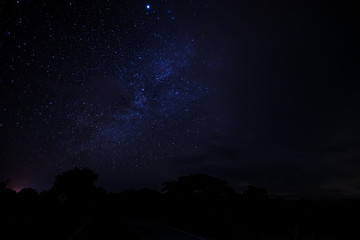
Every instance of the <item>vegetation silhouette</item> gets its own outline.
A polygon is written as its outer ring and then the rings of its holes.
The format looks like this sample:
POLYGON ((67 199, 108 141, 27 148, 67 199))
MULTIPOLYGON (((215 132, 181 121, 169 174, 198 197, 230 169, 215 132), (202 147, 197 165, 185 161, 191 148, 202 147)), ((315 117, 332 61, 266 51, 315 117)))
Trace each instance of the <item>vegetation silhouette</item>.
POLYGON ((235 191, 227 185, 226 181, 204 174, 196 174, 191 174, 187 176, 183 176, 178 179, 178 181, 164 182, 162 191, 167 193, 171 195, 182 196, 202 195, 210 197, 211 196, 228 196, 235 193, 235 191))
POLYGON ((39 193, 35 190, 30 188, 24 188, 18 193, 8 188, 8 181, 0 181, 0 239, 133 239, 163 239, 155 226, 160 223, 168 229, 175 228, 201 236, 205 239, 233 240, 262 239, 291 240, 289 239, 307 240, 360 239, 358 228, 359 222, 356 217, 360 214, 360 199, 338 200, 289 200, 269 197, 265 189, 253 186, 249 187, 240 193, 231 188, 225 181, 215 177, 198 173, 180 177, 176 181, 165 182, 161 191, 149 189, 132 189, 117 193, 108 193, 103 188, 95 186, 99 176, 88 168, 75 168, 57 175, 53 185, 49 190, 39 193), (146 236, 138 229, 139 224, 149 228, 146 236))
POLYGON ((72 207, 76 207, 78 211, 83 210, 90 207, 94 204, 96 191, 97 188, 95 184, 98 179, 98 175, 91 170, 87 168, 74 168, 74 169, 67 171, 56 176, 55 182, 49 192, 61 202, 61 203, 70 205, 72 207))

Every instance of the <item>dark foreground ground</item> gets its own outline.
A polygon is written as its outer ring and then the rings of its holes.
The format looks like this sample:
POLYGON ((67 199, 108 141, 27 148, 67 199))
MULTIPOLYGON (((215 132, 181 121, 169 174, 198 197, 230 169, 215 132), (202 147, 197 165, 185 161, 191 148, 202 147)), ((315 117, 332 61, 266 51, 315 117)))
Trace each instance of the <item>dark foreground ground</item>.
POLYGON ((263 199, 259 200, 248 200, 236 195, 232 197, 212 198, 196 196, 188 197, 174 197, 146 190, 117 194, 106 194, 89 205, 82 201, 78 202, 60 202, 56 200, 50 203, 41 198, 46 196, 37 196, 37 201, 23 203, 16 208, 2 208, 0 228, 2 236, 0 239, 70 239, 75 240, 88 239, 166 240, 192 240, 196 239, 211 240, 225 240, 229 239, 254 240, 271 239, 282 240, 334 240, 339 239, 356 240, 360 239, 359 227, 360 201, 356 200, 330 201, 310 201, 300 200, 294 201, 263 199))
POLYGON ((248 190, 242 193, 238 193, 226 186, 224 181, 208 176, 199 174, 182 177, 177 181, 165 183, 163 192, 147 189, 126 191, 119 193, 108 193, 95 185, 96 175, 89 170, 83 169, 75 169, 58 176, 54 185, 50 190, 39 194, 34 189, 24 189, 18 193, 7 188, 5 184, 0 185, 0 239, 10 240, 15 239, 77 240, 84 239, 166 240, 192 240, 196 239, 209 240, 360 240, 360 199, 342 200, 296 200, 270 199, 264 189, 249 186, 248 190))
POLYGON ((72 236, 68 239, 76 240, 95 239, 108 239, 151 240, 212 240, 209 238, 201 237, 167 225, 162 223, 156 222, 140 222, 142 221, 123 222, 122 220, 114 221, 105 221, 98 219, 100 220, 90 221, 84 225, 72 236))

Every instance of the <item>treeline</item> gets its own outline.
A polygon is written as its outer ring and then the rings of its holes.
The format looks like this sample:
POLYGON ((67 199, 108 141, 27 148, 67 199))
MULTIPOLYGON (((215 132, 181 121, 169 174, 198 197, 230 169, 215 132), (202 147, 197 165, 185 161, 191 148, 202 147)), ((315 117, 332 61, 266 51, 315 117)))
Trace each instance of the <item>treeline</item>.
POLYGON ((194 174, 181 177, 176 181, 164 183, 161 192, 149 189, 135 190, 129 190, 118 193, 107 193, 103 188, 95 186, 99 175, 86 168, 75 168, 57 176, 53 186, 47 191, 39 193, 29 188, 23 189, 18 193, 6 187, 7 182, 0 182, 0 208, 1 212, 0 233, 0 239, 111 239, 109 228, 116 228, 121 239, 140 239, 130 225, 133 221, 158 222, 213 239, 278 239, 296 239, 300 240, 317 239, 360 239, 359 228, 360 200, 326 201, 270 199, 264 189, 250 186, 243 193, 239 193, 229 187, 225 181, 203 174, 194 174), (80 231, 91 222, 91 230, 80 231))

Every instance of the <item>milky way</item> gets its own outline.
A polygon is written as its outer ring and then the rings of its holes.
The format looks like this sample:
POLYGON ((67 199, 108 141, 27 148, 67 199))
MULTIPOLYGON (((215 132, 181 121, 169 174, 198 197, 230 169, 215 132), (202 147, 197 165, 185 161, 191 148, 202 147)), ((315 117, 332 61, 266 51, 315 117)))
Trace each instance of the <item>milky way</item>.
POLYGON ((360 141, 359 84, 359 37, 357 8, 346 2, 291 1, 179 0, 131 0, 127 1, 103 0, 46 1, 42 0, 0 0, 0 180, 9 179, 12 188, 31 187, 41 190, 48 189, 57 174, 75 167, 89 167, 99 174, 99 185, 113 191, 134 187, 160 188, 162 183, 190 173, 205 173, 229 181, 233 187, 241 190, 248 185, 264 187, 271 193, 329 195, 358 194, 360 141))
MULTIPOLYGON (((200 7, 188 2, 188 13, 181 12, 175 2, 160 1, 153 4, 141 2, 85 1, 74 1, 58 3, 37 1, 19 1, 5 4, 1 7, 5 14, 2 18, 2 65, 5 70, 1 80, 5 101, 2 107, 3 118, 1 124, 7 138, 13 148, 2 152, 4 158, 9 162, 8 169, 20 162, 22 168, 38 172, 35 166, 39 164, 46 169, 65 170, 75 166, 87 166, 107 175, 110 171, 123 174, 136 174, 136 169, 143 168, 156 170, 161 161, 171 161, 172 158, 190 155, 198 150, 198 140, 205 135, 208 116, 202 107, 202 99, 209 96, 212 91, 207 84, 206 74, 210 73, 209 62, 216 60, 209 58, 210 49, 200 47, 205 40, 193 32, 187 30, 183 22, 178 23, 177 16, 183 17, 187 14, 188 22, 195 18, 200 7)), ((21 175, 11 168, 12 174, 21 175)))

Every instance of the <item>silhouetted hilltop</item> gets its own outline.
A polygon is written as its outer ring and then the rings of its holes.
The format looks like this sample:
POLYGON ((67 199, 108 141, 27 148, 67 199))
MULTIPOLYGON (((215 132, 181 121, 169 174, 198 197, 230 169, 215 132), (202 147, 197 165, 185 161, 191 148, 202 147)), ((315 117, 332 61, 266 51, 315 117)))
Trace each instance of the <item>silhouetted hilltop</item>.
POLYGON ((331 239, 358 239, 358 219, 352 218, 360 215, 360 200, 328 201, 269 199, 265 189, 251 186, 241 194, 228 186, 226 182, 218 178, 203 174, 192 174, 181 177, 174 181, 164 183, 161 192, 152 189, 128 190, 118 193, 108 193, 102 188, 96 186, 98 175, 88 168, 75 168, 58 175, 53 185, 50 189, 39 194, 36 190, 29 188, 22 189, 19 193, 7 188, 7 181, 0 182, 1 232, 1 239, 113 239, 113 237, 121 239, 157 239, 164 235, 173 236, 182 234, 177 229, 201 236, 205 239, 331 239))

